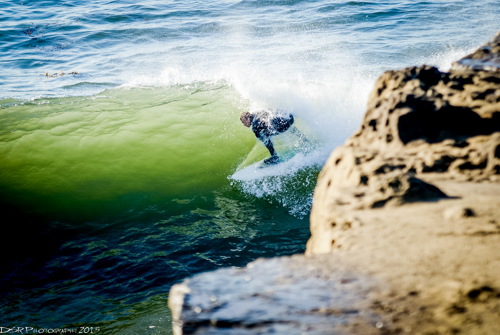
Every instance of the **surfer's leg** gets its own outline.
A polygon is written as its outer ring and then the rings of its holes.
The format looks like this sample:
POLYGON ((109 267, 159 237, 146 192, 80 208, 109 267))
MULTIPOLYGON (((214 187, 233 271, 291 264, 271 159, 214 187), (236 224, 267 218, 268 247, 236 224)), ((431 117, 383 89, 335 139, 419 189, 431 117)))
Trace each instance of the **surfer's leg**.
POLYGON ((270 165, 279 163, 279 157, 277 156, 272 156, 264 160, 264 163, 270 165))
POLYGON ((277 154, 274 148, 271 140, 270 137, 268 137, 261 141, 263 142, 263 143, 266 147, 270 153, 272 158, 273 157, 276 156, 277 158, 277 154))
POLYGON ((264 163, 269 164, 274 164, 279 162, 279 158, 274 148, 271 140, 270 137, 263 139, 263 142, 266 147, 269 151, 271 155, 272 156, 264 160, 264 163))

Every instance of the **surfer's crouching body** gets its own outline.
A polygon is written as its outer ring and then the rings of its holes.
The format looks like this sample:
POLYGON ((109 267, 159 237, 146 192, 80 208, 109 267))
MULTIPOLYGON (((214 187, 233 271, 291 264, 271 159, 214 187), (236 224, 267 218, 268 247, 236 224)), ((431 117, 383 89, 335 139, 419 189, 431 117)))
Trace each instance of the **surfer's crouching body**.
MULTIPOLYGON (((270 137, 286 131, 294 124, 294 116, 290 114, 274 114, 272 110, 262 110, 255 113, 243 112, 240 117, 241 122, 247 127, 251 128, 255 135, 265 146, 269 150, 271 157, 264 160, 264 163, 269 164, 275 164, 279 162, 279 158, 274 148, 270 137)), ((293 127, 291 131, 302 137, 298 130, 293 127)))

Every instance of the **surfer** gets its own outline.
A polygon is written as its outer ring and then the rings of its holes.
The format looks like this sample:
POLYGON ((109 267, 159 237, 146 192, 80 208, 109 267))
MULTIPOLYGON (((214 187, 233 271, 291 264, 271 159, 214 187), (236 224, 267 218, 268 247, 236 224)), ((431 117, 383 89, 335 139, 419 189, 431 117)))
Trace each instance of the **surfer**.
MULTIPOLYGON (((272 156, 264 160, 264 164, 275 164, 279 162, 279 158, 273 146, 271 139, 272 136, 285 132, 291 127, 294 122, 294 118, 293 115, 280 113, 275 114, 272 110, 262 110, 254 113, 246 112, 241 113, 240 119, 244 126, 251 128, 258 140, 261 140, 272 156)), ((302 138, 302 134, 294 127, 290 130, 302 138)))

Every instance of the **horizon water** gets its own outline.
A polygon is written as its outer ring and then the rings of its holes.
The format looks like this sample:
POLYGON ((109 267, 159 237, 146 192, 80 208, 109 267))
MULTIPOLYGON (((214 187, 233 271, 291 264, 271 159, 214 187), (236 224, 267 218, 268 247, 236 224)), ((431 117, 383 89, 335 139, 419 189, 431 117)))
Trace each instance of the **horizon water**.
POLYGON ((499 31, 500 5, 497 0, 465 1, 360 1, 288 0, 144 1, 4 0, 0 5, 0 207, 3 212, 2 226, 0 294, 0 327, 66 328, 93 327, 101 334, 171 334, 171 318, 167 303, 170 286, 198 273, 233 266, 242 266, 257 258, 303 253, 309 234, 309 214, 317 175, 333 149, 341 144, 359 127, 373 83, 384 71, 425 64, 448 70, 452 62, 472 52, 499 31), (295 157, 273 169, 251 170, 243 168, 268 156, 266 149, 239 120, 240 113, 266 108, 290 112, 295 116, 297 128, 309 139, 305 142, 285 132, 274 139, 279 155, 294 151, 295 157))

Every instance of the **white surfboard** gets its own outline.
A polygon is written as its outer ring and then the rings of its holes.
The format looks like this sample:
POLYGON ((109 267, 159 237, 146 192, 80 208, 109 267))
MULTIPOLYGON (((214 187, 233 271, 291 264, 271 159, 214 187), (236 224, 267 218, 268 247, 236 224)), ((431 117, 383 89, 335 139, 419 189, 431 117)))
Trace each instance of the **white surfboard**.
POLYGON ((265 177, 282 175, 290 173, 299 169, 304 165, 304 156, 302 153, 298 153, 290 152, 288 156, 280 156, 280 161, 275 164, 268 164, 264 163, 264 159, 243 168, 234 173, 231 177, 232 179, 241 181, 258 179, 265 177))

